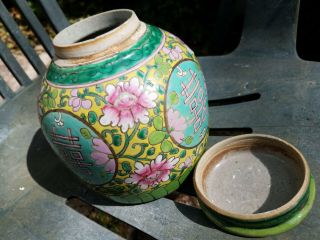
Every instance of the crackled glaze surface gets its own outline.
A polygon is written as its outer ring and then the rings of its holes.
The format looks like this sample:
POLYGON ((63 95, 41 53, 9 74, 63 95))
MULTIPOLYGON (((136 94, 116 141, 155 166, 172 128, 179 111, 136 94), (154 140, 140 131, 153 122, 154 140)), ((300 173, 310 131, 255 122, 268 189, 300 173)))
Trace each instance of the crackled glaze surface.
POLYGON ((207 94, 203 75, 194 54, 180 39, 169 33, 148 25, 146 32, 132 47, 98 62, 70 67, 61 67, 52 63, 44 80, 39 98, 39 113, 43 130, 52 147, 73 171, 82 179, 93 186, 95 190, 119 202, 130 203, 146 202, 161 197, 178 188, 205 150, 208 132, 208 117, 207 94))

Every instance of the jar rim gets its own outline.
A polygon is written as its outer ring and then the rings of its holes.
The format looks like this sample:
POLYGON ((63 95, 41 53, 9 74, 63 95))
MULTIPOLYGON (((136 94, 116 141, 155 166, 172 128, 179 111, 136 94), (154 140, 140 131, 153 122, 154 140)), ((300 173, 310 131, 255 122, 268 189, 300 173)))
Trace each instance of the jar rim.
POLYGON ((127 9, 119 9, 117 10, 113 10, 94 15, 73 24, 64 29, 56 35, 53 41, 56 57, 64 59, 80 58, 90 56, 106 50, 120 44, 125 41, 136 33, 140 27, 141 23, 134 11, 127 9), (91 38, 83 40, 81 40, 91 35, 108 28, 110 28, 110 30, 91 38))

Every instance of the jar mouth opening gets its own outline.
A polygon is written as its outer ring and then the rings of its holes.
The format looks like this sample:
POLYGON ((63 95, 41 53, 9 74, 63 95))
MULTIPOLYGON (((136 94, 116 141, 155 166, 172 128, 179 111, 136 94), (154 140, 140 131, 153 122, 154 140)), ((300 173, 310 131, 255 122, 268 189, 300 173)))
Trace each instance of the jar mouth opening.
POLYGON ((105 12, 92 16, 73 24, 59 32, 52 41, 55 49, 56 55, 61 58, 77 58, 91 55, 105 50, 124 41, 134 34, 140 26, 140 22, 133 10, 126 9, 119 9, 105 12))

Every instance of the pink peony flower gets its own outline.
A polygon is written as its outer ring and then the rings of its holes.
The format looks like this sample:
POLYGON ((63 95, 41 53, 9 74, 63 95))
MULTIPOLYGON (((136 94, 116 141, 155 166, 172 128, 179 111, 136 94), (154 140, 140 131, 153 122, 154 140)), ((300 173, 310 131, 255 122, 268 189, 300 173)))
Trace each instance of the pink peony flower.
POLYGON ((100 123, 103 125, 108 125, 117 126, 121 127, 122 131, 125 132, 130 128, 134 127, 134 122, 140 122, 144 124, 148 123, 149 119, 147 109, 153 108, 157 105, 154 101, 157 97, 157 93, 145 91, 142 86, 140 86, 138 78, 132 78, 129 82, 125 83, 121 82, 116 85, 118 86, 110 85, 106 85, 106 90, 107 94, 106 99, 109 102, 103 107, 102 111, 104 115, 100 119, 100 123))
POLYGON ((170 108, 167 113, 168 124, 169 128, 168 130, 171 137, 173 137, 176 142, 180 143, 183 141, 184 137, 184 132, 187 127, 186 121, 184 117, 180 116, 180 115, 179 111, 170 108))
POLYGON ((171 60, 178 60, 182 59, 182 54, 181 56, 182 51, 180 47, 178 46, 173 47, 175 48, 170 49, 166 47, 163 47, 162 50, 167 54, 168 54, 171 60))
POLYGON ((179 169, 184 169, 192 166, 192 162, 193 156, 189 156, 184 162, 179 165, 179 169))
POLYGON ((110 155, 113 156, 112 153, 109 148, 101 139, 97 138, 93 138, 92 143, 93 141, 93 148, 96 150, 90 154, 93 160, 94 159, 96 164, 99 165, 104 165, 104 168, 106 172, 110 173, 114 173, 116 168, 115 161, 114 159, 110 158, 110 155))
POLYGON ((87 99, 83 99, 79 97, 78 96, 78 91, 77 89, 73 89, 71 92, 71 98, 69 100, 69 106, 71 106, 73 107, 73 111, 76 112, 82 107, 86 109, 90 109, 92 104, 92 102, 91 101, 87 99))
POLYGON ((175 158, 173 157, 167 160, 168 159, 163 159, 162 155, 158 155, 156 159, 151 161, 151 162, 152 163, 143 165, 140 161, 135 163, 135 167, 136 169, 134 173, 130 175, 131 176, 124 181, 127 183, 138 184, 140 188, 144 190, 146 189, 150 186, 155 186, 162 182, 169 180, 169 178, 170 170, 174 168, 174 166, 178 163, 179 159, 180 158, 175 158))

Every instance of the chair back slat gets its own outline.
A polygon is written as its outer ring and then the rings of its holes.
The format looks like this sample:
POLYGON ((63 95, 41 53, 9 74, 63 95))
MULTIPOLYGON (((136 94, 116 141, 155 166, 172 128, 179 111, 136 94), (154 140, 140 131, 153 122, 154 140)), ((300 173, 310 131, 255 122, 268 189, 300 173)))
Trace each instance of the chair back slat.
POLYGON ((0 56, 1 58, 12 74, 17 80, 20 84, 21 85, 27 85, 31 83, 31 81, 30 79, 17 61, 16 59, 11 53, 4 43, 0 40, 0 56))
POLYGON ((14 95, 13 91, 12 91, 2 77, 0 75, 0 95, 6 99, 11 99, 14 95))
MULTIPOLYGON (((12 88, 10 86, 16 86, 17 82, 21 86, 26 86, 33 83, 27 73, 32 69, 24 66, 24 59, 21 63, 15 58, 20 56, 12 52, 0 38, 0 58, 9 70, 13 77, 6 79, 7 73, 0 73, 0 105, 12 98, 17 94, 16 87, 12 88)), ((14 19, 10 14, 7 7, 4 5, 3 0, 0 0, 0 21, 5 27, 12 38, 28 60, 31 65, 39 76, 45 75, 46 67, 35 50, 31 45, 23 33, 14 19)), ((35 14, 32 9, 28 4, 28 0, 14 0, 15 4, 31 29, 34 34, 50 57, 54 58, 54 50, 52 41, 42 23, 35 14)), ((70 24, 61 9, 56 0, 33 0, 40 4, 53 27, 55 32, 59 32, 70 24)), ((24 88, 18 88, 18 91, 22 90, 24 88)))
POLYGON ((46 67, 45 66, 39 57, 36 52, 31 46, 27 39, 24 37, 15 21, 13 19, 5 6, 1 0, 0 1, 0 18, 8 31, 17 44, 30 62, 31 64, 37 72, 38 74, 42 74, 46 71, 46 67))
POLYGON ((55 1, 57 0, 37 0, 45 11, 56 32, 59 32, 68 26, 69 26, 69 22, 68 21, 57 2, 55 1))
POLYGON ((26 0, 15 0, 16 3, 19 9, 29 24, 34 33, 37 37, 51 58, 55 57, 54 56, 54 51, 51 39, 50 38, 38 19, 32 10, 29 6, 26 0))

